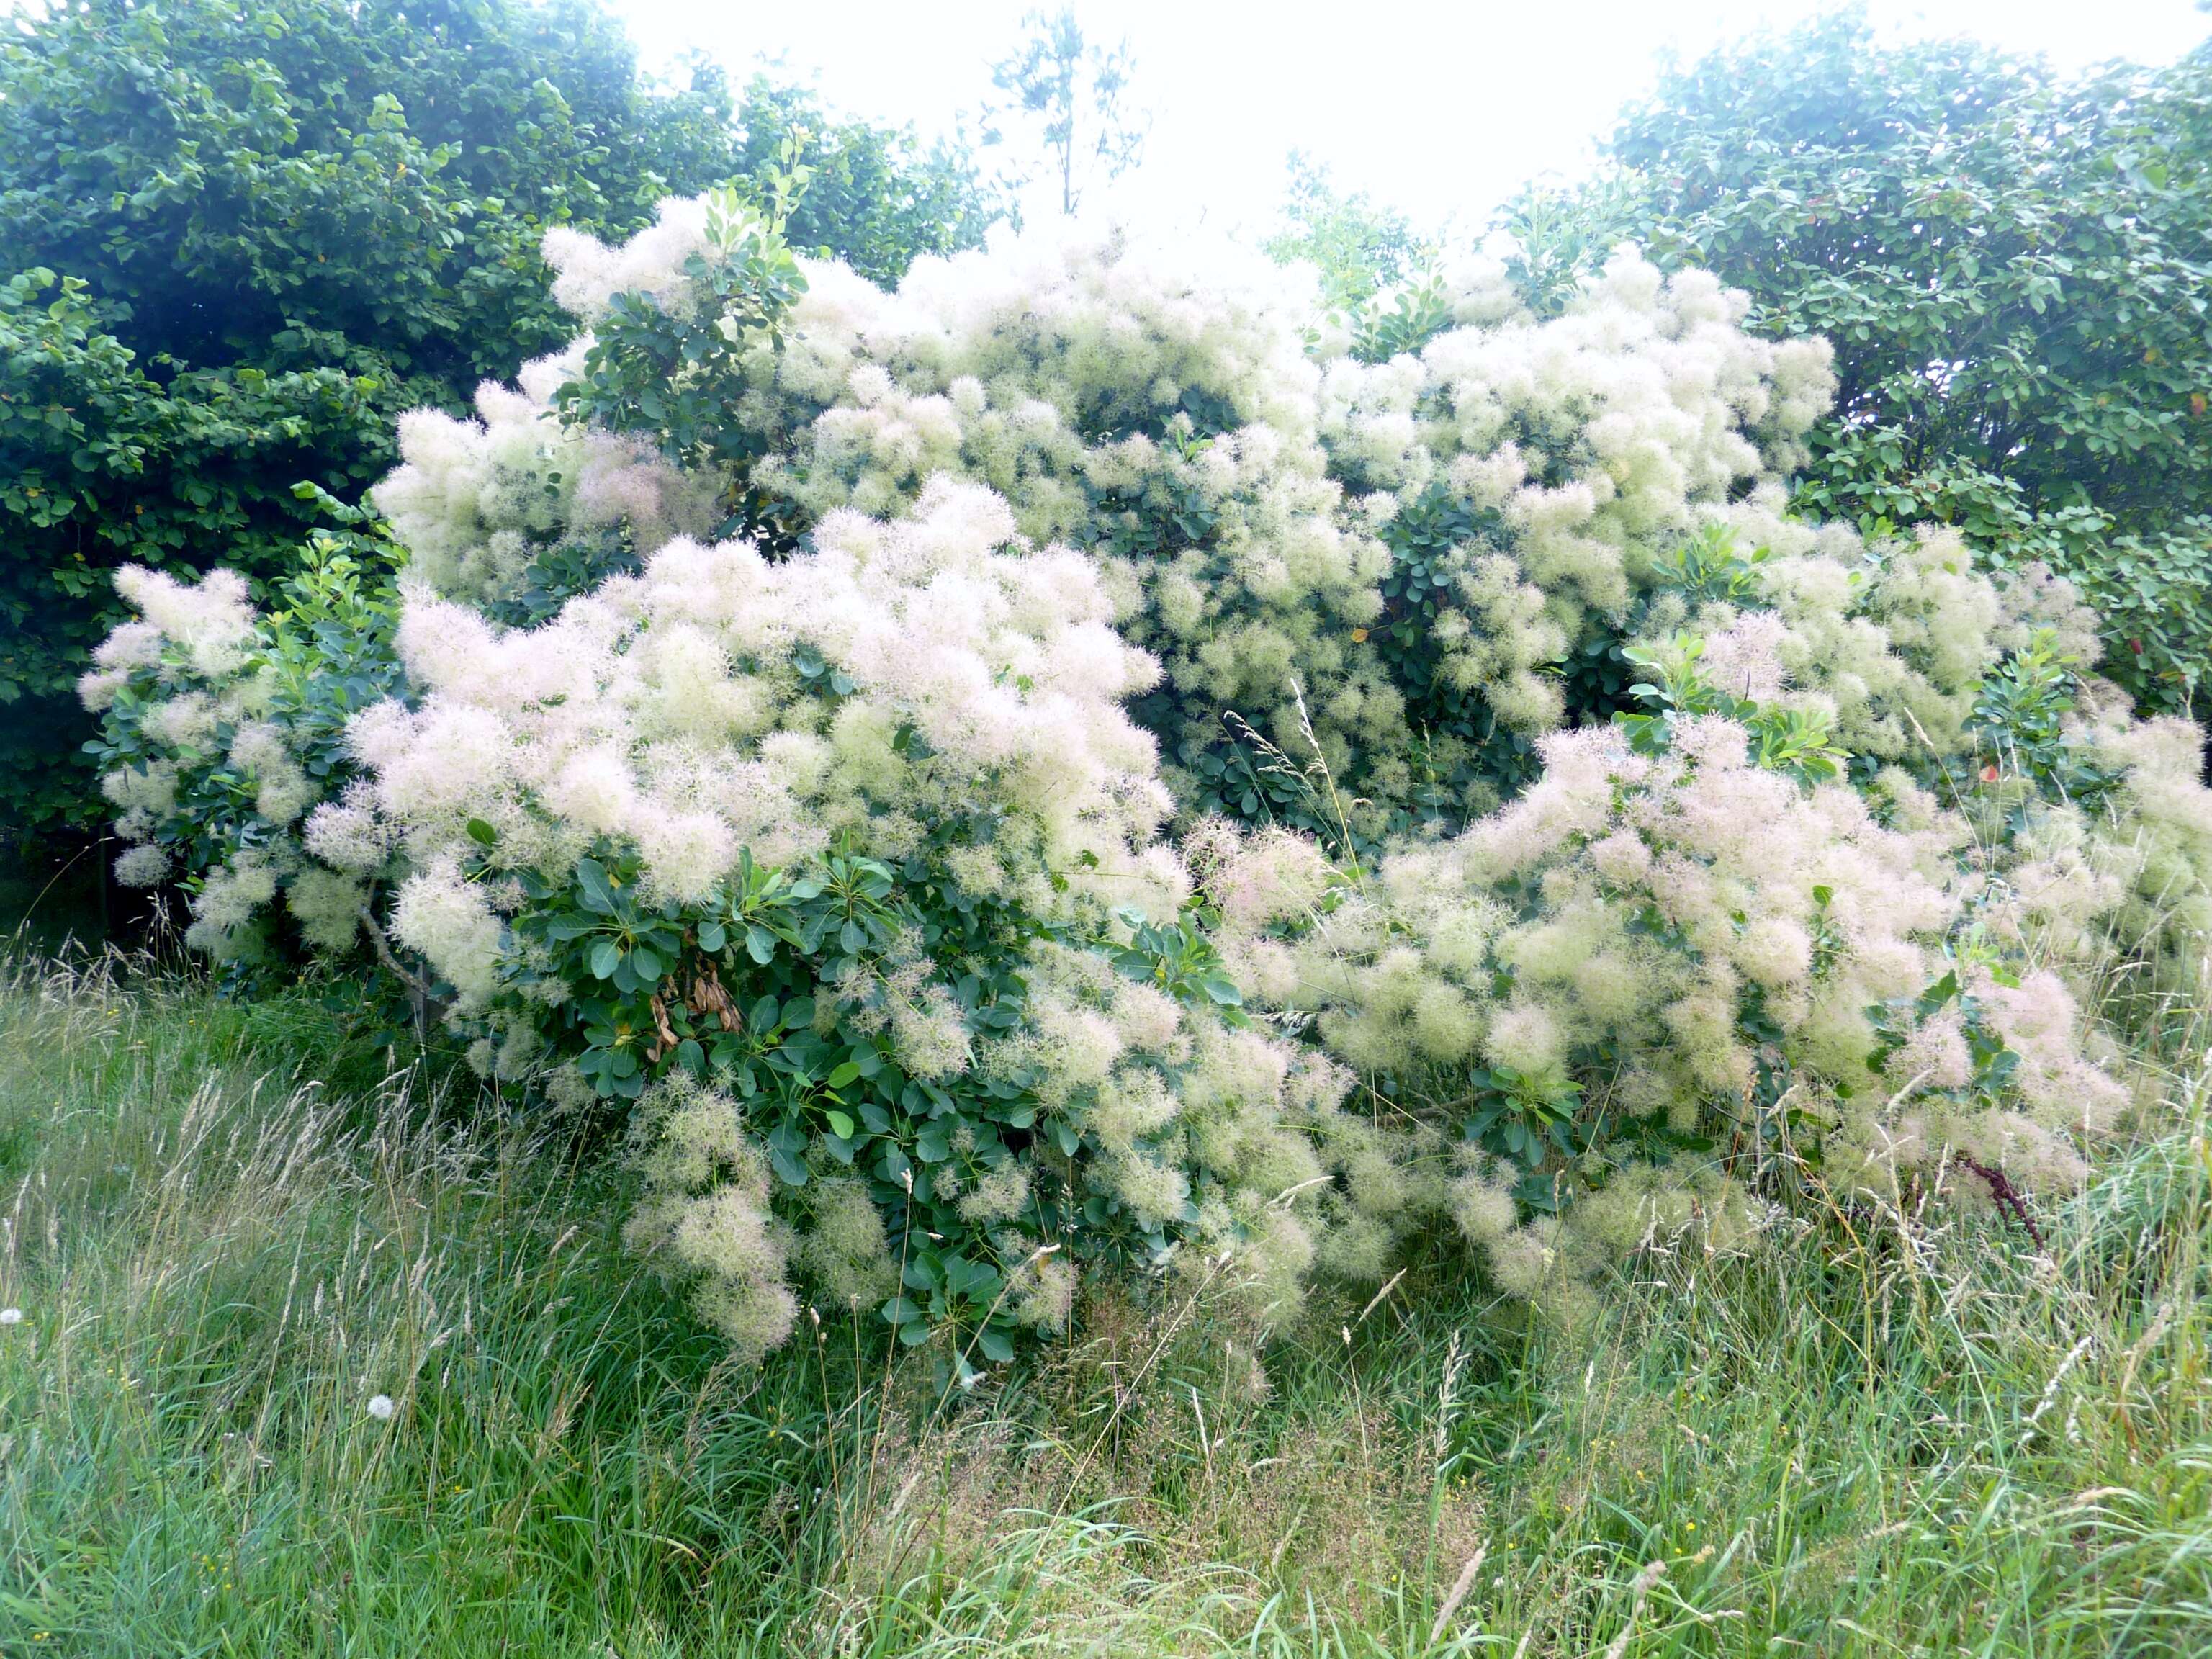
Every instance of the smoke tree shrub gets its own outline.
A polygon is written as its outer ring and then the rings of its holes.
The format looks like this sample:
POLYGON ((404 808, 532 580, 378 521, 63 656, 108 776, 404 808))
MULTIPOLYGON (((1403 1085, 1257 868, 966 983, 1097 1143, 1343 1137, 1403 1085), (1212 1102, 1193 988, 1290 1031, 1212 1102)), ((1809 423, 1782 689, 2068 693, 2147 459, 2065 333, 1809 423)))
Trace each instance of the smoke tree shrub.
MULTIPOLYGON (((538 462, 564 377, 580 374, 559 410, 645 440, 678 470, 693 497, 779 550, 837 507, 900 514, 938 472, 961 475, 1006 495, 1024 536, 1083 547, 1103 564, 1124 629, 1163 661, 1164 678, 1137 713, 1163 742, 1170 781, 1201 809, 1324 825, 1224 715, 1231 710, 1278 750, 1316 744, 1357 801, 1355 830, 1370 845, 1417 814, 1464 820, 1470 786, 1497 791, 1526 781, 1529 738, 1568 717, 1558 661, 1617 652, 1614 617, 1704 509, 1779 477, 1830 388, 1817 343, 1769 346, 1734 326, 1741 307, 1693 277, 1666 286, 1640 261, 1625 261, 1573 315, 1539 325, 1492 275, 1454 289, 1449 315, 1468 325, 1386 366, 1304 349, 1316 325, 1311 294, 1262 258, 1157 248, 1125 232, 1056 232, 916 266, 893 294, 811 261, 775 325, 714 300, 708 204, 683 203, 619 252, 565 235, 547 249, 565 298, 597 327, 654 328, 653 373, 625 385, 605 337, 524 374, 525 401, 501 397, 480 435, 419 416, 402 437, 407 463, 378 496, 407 544, 439 551, 425 574, 487 600, 533 546, 592 541, 602 512, 559 447, 538 462), (495 489, 459 465, 467 452, 508 457, 495 489), (447 576, 446 548, 471 549, 472 567, 447 576)), ((682 521, 649 510, 633 520, 641 538, 669 535, 682 521)))
POLYGON ((212 952, 373 951, 491 1075, 568 1109, 622 1115, 643 1194, 631 1231, 747 1352, 781 1340, 802 1304, 859 1304, 964 1369, 1064 1320, 1085 1272, 1188 1273, 1235 1287, 1261 1322, 1287 1318, 1316 1279, 1372 1284, 1419 1239, 1462 1237, 1504 1290, 1571 1319, 1610 1263, 1659 1242, 1743 1249, 1810 1181, 1862 1199, 2021 1206, 2080 1180, 2088 1150, 2135 1109, 2087 1004, 2190 986, 2212 914, 2212 814, 2185 722, 2136 722, 2093 668, 2097 618, 2040 567, 1990 578, 1947 531, 1875 539, 1788 514, 1785 478, 1832 388, 1824 346, 1747 337, 1739 296, 1622 254, 1549 321, 1523 313, 1493 272, 1438 280, 1436 315, 1381 362, 1271 266, 1064 228, 914 267, 894 292, 790 252, 773 224, 714 198, 671 204, 629 244, 551 238, 558 295, 589 331, 458 419, 413 415, 379 500, 410 560, 394 602, 311 572, 292 609, 258 617, 234 580, 126 579, 143 619, 118 630, 87 681, 134 875, 181 872, 212 952))
POLYGON ((1417 1120, 1460 1124, 1446 1201, 1506 1287, 1572 1306, 1589 1278, 1650 1233, 1693 1232, 1705 1248, 1737 1248, 1757 1229, 1778 1159, 1814 1162, 1837 1187, 1894 1194, 1899 1184, 1938 1180, 1944 1160, 1972 1159, 2029 1190, 2060 1190, 2082 1172, 2075 1142, 2110 1130, 2129 1103, 2122 1087, 2082 1057, 2082 1019, 2061 981, 1960 945, 1968 895, 1954 878, 1956 823, 1902 782, 1883 825, 1868 796, 1756 762, 1746 724, 1711 714, 1681 720, 1656 753, 1605 727, 1544 738, 1542 776, 1516 800, 1453 839, 1404 846, 1324 910, 1310 902, 1320 879, 1310 845, 1224 846, 1216 869, 1232 967, 1286 1006, 1317 1014, 1322 1041, 1417 1120), (1712 1155, 1723 1142, 1742 1148, 1733 1181, 1712 1155), (1285 859, 1309 862, 1303 879, 1284 873, 1285 859))
MULTIPOLYGON (((269 909, 280 896, 301 939, 316 951, 340 957, 354 950, 388 837, 380 828, 369 832, 379 855, 331 861, 309 856, 300 833, 311 808, 357 771, 348 729, 352 717, 398 691, 402 670, 391 644, 397 601, 389 582, 390 548, 371 529, 315 533, 266 616, 250 605, 245 580, 228 570, 213 570, 190 585, 160 571, 129 566, 118 576, 119 595, 137 615, 107 636, 78 690, 88 708, 101 714, 101 738, 91 745, 118 835, 135 844, 117 860, 117 877, 126 885, 149 887, 181 879, 193 896, 187 943, 219 960, 247 966, 267 955, 269 909)), ((327 501, 327 509, 362 524, 368 515, 327 501)))
MULTIPOLYGON (((1177 916, 1188 882, 1157 829, 1172 808, 1151 744, 1120 707, 1158 671, 1114 633, 1095 570, 1073 550, 1012 552, 1012 517, 996 496, 944 479, 905 521, 832 514, 804 553, 772 563, 746 543, 675 540, 532 629, 500 630, 476 611, 419 590, 404 605, 395 639, 414 703, 379 702, 351 727, 362 779, 307 818, 303 844, 352 896, 396 866, 391 937, 423 963, 488 1073, 536 1076, 556 1100, 637 1099, 651 1197, 636 1225, 700 1284, 701 1302, 744 1349, 780 1340, 793 1305, 769 1261, 807 1262, 819 1291, 882 1301, 902 1262, 908 1289, 888 1306, 916 1334, 956 1322, 995 1358, 1019 1323, 1061 1323, 1072 1271, 1052 1254, 1158 1263, 1185 1237, 1198 1257, 1238 1238, 1270 1241, 1239 1267, 1264 1309, 1312 1255, 1297 1196, 1349 1077, 1231 1019, 1237 995, 1194 938, 1170 947, 1141 918, 1177 916), (769 1178, 793 1196, 778 1220, 760 1196, 769 1178)), ((162 617, 194 601, 215 614, 168 623, 183 645, 229 663, 251 622, 219 581, 209 597, 167 588, 136 596, 162 617)), ((203 936, 271 888, 268 858, 247 852, 200 890, 203 936)))
MULTIPOLYGON (((1130 637, 1163 659, 1166 678, 1139 714, 1178 758, 1224 746, 1223 708, 1248 709, 1283 738, 1296 735, 1288 684, 1295 666, 1332 688, 1315 714, 1333 754, 1348 759, 1354 738, 1380 745, 1402 733, 1402 711, 1358 636, 1377 613, 1383 549, 1339 522, 1311 417, 1315 369, 1304 355, 1296 313, 1263 261, 1212 273, 1125 243, 1037 237, 1012 242, 1005 255, 927 263, 889 295, 840 269, 803 263, 805 286, 775 331, 754 330, 738 350, 698 352, 667 395, 596 402, 743 508, 732 523, 781 545, 839 507, 881 514, 908 511, 930 477, 950 471, 1005 495, 1024 536, 1077 544, 1099 559, 1130 637), (724 412, 722 429, 701 444, 690 411, 704 405, 724 412)), ((704 216, 687 204, 619 258, 653 258, 653 310, 678 332, 697 309, 697 281, 684 270, 709 234, 704 216)), ((440 471, 441 457, 424 445, 380 497, 405 539, 474 534, 474 526, 416 508, 414 477, 440 471)), ((548 250, 586 309, 628 279, 579 246, 548 250)), ((596 399, 605 377, 591 371, 583 384, 596 399)), ((517 408, 513 423, 543 421, 517 408)))

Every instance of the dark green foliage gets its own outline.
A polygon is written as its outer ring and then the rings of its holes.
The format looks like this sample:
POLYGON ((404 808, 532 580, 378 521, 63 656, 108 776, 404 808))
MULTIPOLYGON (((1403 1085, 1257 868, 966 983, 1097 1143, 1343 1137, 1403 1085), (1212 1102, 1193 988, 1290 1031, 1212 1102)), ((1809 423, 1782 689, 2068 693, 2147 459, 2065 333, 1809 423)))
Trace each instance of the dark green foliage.
POLYGON ((787 147, 809 162, 817 183, 793 233, 879 276, 895 276, 914 255, 976 240, 989 215, 957 155, 921 155, 905 136, 829 119, 806 94, 756 82, 742 113, 720 71, 696 64, 686 88, 647 85, 619 25, 584 0, 447 0, 149 5, 92 0, 44 17, 0 49, 0 210, 15 278, 0 290, 0 578, 1 830, 40 833, 96 817, 89 781, 70 758, 91 730, 70 691, 88 648, 115 618, 109 578, 119 563, 240 569, 264 593, 321 514, 293 490, 302 480, 349 504, 392 464, 395 416, 411 406, 463 407, 476 385, 565 343, 574 326, 551 302, 538 242, 556 223, 621 237, 647 222, 656 201, 759 172, 787 147))
POLYGON ((2212 58, 2203 52, 2165 70, 2112 69, 2077 79, 1963 42, 1878 46, 1864 18, 1847 13, 1786 36, 1762 38, 1668 75, 1651 100, 1627 112, 1611 147, 1618 168, 1574 191, 1525 194, 1508 216, 1523 246, 1515 273, 1539 309, 1555 305, 1619 240, 1638 240, 1664 265, 1705 265, 1753 297, 1752 326, 1773 334, 1820 334, 1834 342, 1841 391, 1796 499, 1800 511, 1876 530, 1928 519, 1955 524, 2001 564, 2043 559, 2076 580, 2107 619, 2106 671, 2152 709, 2204 708, 2203 663, 2212 642, 2212 58))
POLYGON ((0 534, 8 550, 0 574, 0 832, 46 830, 97 815, 97 795, 75 754, 92 729, 70 690, 91 649, 116 618, 111 576, 125 562, 191 570, 223 561, 265 577, 283 571, 319 512, 290 489, 304 475, 326 489, 353 495, 371 479, 389 417, 374 383, 333 368, 270 372, 246 366, 197 369, 142 358, 98 325, 99 312, 83 281, 38 266, 0 285, 0 534))
POLYGON ((1556 1212, 1561 1206, 1562 1184, 1556 1173, 1542 1173, 1542 1167, 1555 1154, 1569 1160, 1584 1154, 1595 1138, 1595 1126, 1578 1119, 1583 1107, 1582 1085, 1559 1071, 1530 1074, 1502 1064, 1473 1070, 1469 1082, 1471 1106, 1460 1127, 1463 1141, 1523 1172, 1515 1188, 1516 1202, 1525 1210, 1556 1212))
MULTIPOLYGON (((1058 1240, 1081 1260, 1154 1267, 1165 1259, 1176 1229, 1139 1222, 1120 1200, 1091 1188, 1081 1171, 1097 1146, 1080 1122, 1039 1100, 1040 1073, 1028 1063, 924 1077, 904 1070, 881 987, 855 1006, 844 988, 888 972, 916 939, 932 954, 963 1028, 977 1042, 1021 1031, 1030 1018, 1022 951, 1047 939, 1105 952, 1121 974, 1242 1024, 1241 998, 1196 915, 1159 925, 1126 912, 1133 931, 1126 948, 1078 936, 1012 903, 976 898, 945 874, 933 854, 969 835, 967 824, 935 829, 931 848, 898 866, 836 851, 798 871, 772 871, 741 854, 738 869, 708 900, 686 906, 645 898, 635 854, 608 843, 561 879, 523 872, 529 902, 513 924, 518 944, 500 1000, 538 1019, 552 1043, 618 1115, 654 1081, 679 1074, 714 1085, 739 1101, 747 1133, 761 1144, 785 1202, 820 1178, 863 1181, 897 1251, 904 1287, 880 1311, 909 1345, 951 1323, 988 1358, 1006 1360, 1019 1328, 1005 1291, 1038 1237, 1058 1240), (1041 1177, 1019 1215, 1000 1224, 965 1214, 957 1198, 1019 1156, 1041 1177), (550 1002, 534 994, 547 983, 574 989, 550 1002)), ((489 854, 498 847, 493 826, 473 821, 469 832, 489 854)))
POLYGON ((769 181, 795 163, 806 170, 805 189, 793 203, 783 230, 793 246, 804 252, 838 258, 878 284, 893 284, 921 254, 950 254, 977 245, 1001 210, 998 198, 982 187, 967 152, 941 142, 922 152, 910 135, 833 118, 809 90, 757 77, 748 85, 738 117, 734 178, 769 181))

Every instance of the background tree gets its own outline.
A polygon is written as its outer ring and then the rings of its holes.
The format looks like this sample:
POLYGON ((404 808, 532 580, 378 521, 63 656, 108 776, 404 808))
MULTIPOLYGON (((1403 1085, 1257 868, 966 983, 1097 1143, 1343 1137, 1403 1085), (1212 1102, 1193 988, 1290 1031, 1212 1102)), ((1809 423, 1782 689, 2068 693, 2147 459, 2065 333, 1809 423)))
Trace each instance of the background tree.
POLYGON ((1966 42, 1878 44, 1862 15, 1847 14, 1722 52, 1667 76, 1651 100, 1627 112, 1609 148, 1616 167, 1586 185, 1524 195, 1507 217, 1522 246, 1518 273, 1534 303, 1554 306, 1617 240, 1644 241, 1662 265, 1705 265, 1753 297, 1753 327, 1771 334, 1823 334, 1834 342, 1842 392, 1798 489, 1800 507, 1874 529, 1929 518, 1953 523, 2002 562, 2044 558, 2081 582, 2107 618, 2107 669, 2148 707, 2204 710, 2212 624, 2212 58, 2203 51, 2161 70, 2117 65, 2078 77, 1966 42))
POLYGON ((1441 251, 1438 240, 1417 230, 1404 213, 1374 202, 1366 191, 1343 192, 1333 181, 1326 167, 1296 150, 1289 157, 1290 180, 1279 229, 1264 245, 1269 256, 1281 262, 1301 260, 1312 264, 1321 274, 1323 298, 1332 310, 1355 311, 1382 292, 1407 283, 1435 266, 1441 251))
POLYGON ((940 143, 923 150, 910 133, 839 118, 810 89, 757 76, 749 82, 737 112, 732 179, 759 184, 777 173, 787 143, 796 138, 798 161, 808 170, 807 180, 782 228, 792 246, 802 252, 839 258, 878 283, 894 284, 916 257, 975 246, 1003 209, 996 192, 982 187, 969 154, 956 144, 940 143))
POLYGON ((458 410, 482 379, 503 377, 567 338, 538 249, 545 228, 563 222, 618 236, 646 222, 658 200, 769 169, 793 134, 814 185, 791 227, 801 246, 838 252, 872 277, 894 278, 914 256, 976 240, 989 214, 971 169, 953 151, 921 151, 906 135, 832 119, 807 91, 755 82, 740 105, 719 69, 696 61, 684 86, 649 84, 618 24, 583 0, 431 0, 149 5, 92 0, 41 18, 0 50, 0 210, 14 275, 0 295, 0 830, 39 836, 91 815, 90 775, 76 753, 91 731, 69 690, 89 647, 115 619, 110 573, 126 561, 182 570, 229 565, 267 592, 324 512, 318 490, 349 504, 392 465, 395 416, 424 404, 458 410))
POLYGON ((1032 11, 1022 21, 1024 34, 1015 52, 992 67, 993 85, 1011 96, 1008 103, 987 110, 982 142, 988 146, 1006 143, 1002 125, 1009 115, 1018 115, 1035 127, 1039 155, 1033 164, 1017 163, 1005 180, 1015 191, 1042 179, 1057 188, 1059 212, 1073 216, 1091 184, 1118 177, 1140 161, 1150 118, 1124 103, 1135 64, 1127 40, 1110 48, 1087 40, 1072 7, 1054 13, 1032 11))

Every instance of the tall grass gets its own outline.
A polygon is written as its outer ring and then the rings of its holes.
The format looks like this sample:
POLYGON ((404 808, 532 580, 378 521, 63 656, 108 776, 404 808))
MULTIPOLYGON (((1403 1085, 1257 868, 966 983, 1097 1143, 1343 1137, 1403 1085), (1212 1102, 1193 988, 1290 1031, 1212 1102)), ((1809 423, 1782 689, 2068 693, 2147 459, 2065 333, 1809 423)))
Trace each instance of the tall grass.
POLYGON ((1092 1305, 1079 1337, 1014 1376, 964 1394, 836 1309, 760 1370, 741 1370, 620 1248, 621 1176, 571 1160, 557 1133, 346 1048, 312 999, 242 1006, 109 965, 15 965, 0 983, 0 1302, 24 1316, 0 1328, 0 1653, 200 1655, 1336 1655, 2198 1654, 2212 1650, 2212 1395, 2206 1380, 2207 1097, 2203 1064, 2160 1074, 2166 1124, 2029 1240, 2016 1225, 1875 1206, 1807 1212, 1757 1261, 1644 1256, 1594 1330, 1571 1336, 1526 1325, 1441 1259, 1261 1347, 1203 1293, 1092 1305))

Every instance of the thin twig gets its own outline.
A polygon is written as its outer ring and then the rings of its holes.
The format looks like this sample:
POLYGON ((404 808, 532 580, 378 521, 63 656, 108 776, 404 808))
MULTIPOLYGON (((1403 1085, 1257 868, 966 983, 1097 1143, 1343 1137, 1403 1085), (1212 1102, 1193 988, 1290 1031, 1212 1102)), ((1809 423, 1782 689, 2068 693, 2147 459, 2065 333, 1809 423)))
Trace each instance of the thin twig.
POLYGON ((419 1048, 427 1051, 427 1009, 430 996, 429 986, 399 961, 367 904, 359 907, 359 917, 370 939, 380 963, 398 979, 409 995, 419 1048))

